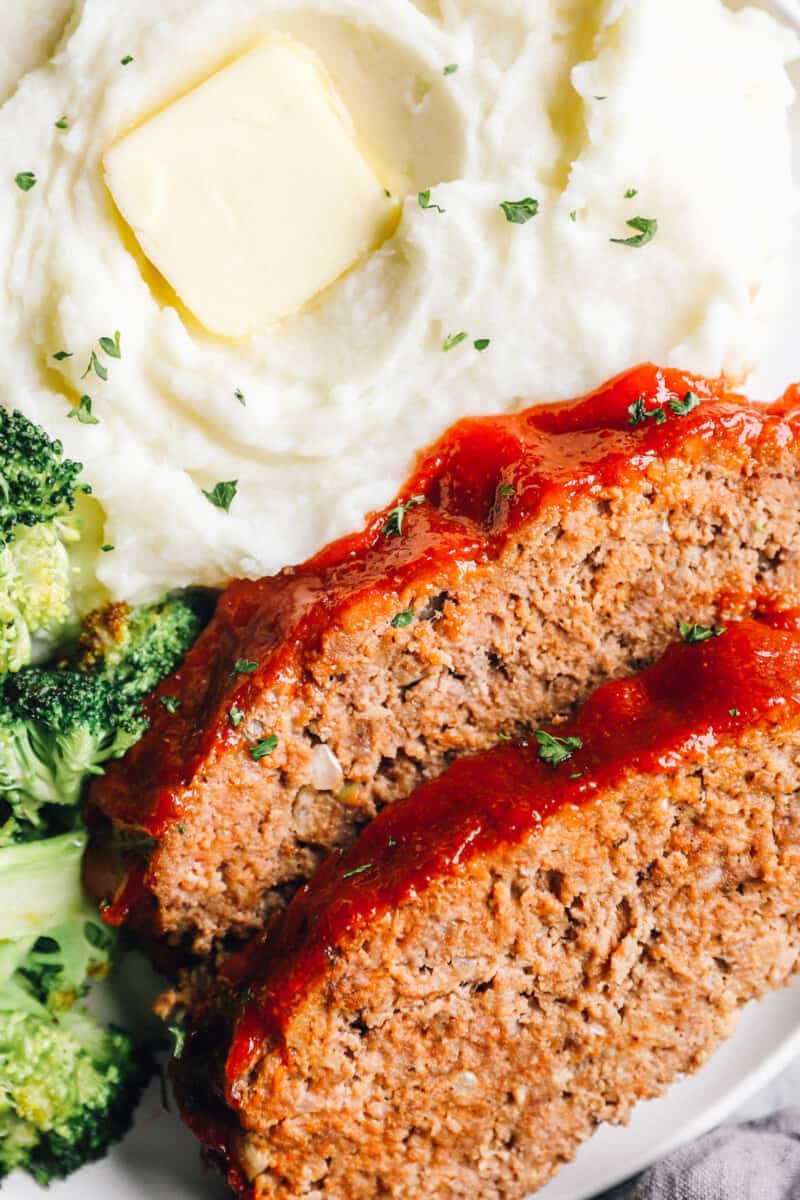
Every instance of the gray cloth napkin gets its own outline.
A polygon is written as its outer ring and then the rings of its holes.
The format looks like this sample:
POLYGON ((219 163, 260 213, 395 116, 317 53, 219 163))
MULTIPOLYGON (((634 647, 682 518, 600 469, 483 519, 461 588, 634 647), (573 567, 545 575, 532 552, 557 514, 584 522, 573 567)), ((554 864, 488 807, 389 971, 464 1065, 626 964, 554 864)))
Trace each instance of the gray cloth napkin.
POLYGON ((696 1141, 675 1151, 641 1177, 631 1195, 631 1200, 800 1200, 800 1109, 789 1109, 766 1118, 741 1125, 726 1124, 696 1141))

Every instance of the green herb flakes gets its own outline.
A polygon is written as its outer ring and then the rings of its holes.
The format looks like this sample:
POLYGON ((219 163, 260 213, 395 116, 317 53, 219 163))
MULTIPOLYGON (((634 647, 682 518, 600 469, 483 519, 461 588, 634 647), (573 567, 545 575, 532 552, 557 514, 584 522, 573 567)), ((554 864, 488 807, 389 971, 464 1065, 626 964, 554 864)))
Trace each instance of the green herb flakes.
POLYGON ((428 189, 418 194, 418 200, 420 208, 424 210, 434 210, 443 215, 447 211, 437 204, 431 202, 431 191, 428 189))
POLYGON ((51 355, 55 361, 61 362, 74 356, 73 353, 61 350, 51 355))
POLYGON ((37 180, 35 173, 31 171, 19 172, 15 177, 15 182, 18 188, 24 192, 29 192, 32 188, 36 186, 37 180))
POLYGON ((244 718, 244 713, 234 704, 230 707, 228 714, 229 721, 232 728, 237 729, 241 724, 244 718))
POLYGON ((627 226, 637 231, 634 235, 627 238, 610 238, 610 242, 635 248, 643 247, 654 239, 658 231, 658 220, 641 217, 635 217, 625 222, 627 226))
POLYGON ((68 414, 68 419, 77 419, 81 424, 90 425, 96 425, 100 423, 98 418, 95 417, 92 412, 92 399, 87 395, 82 395, 79 400, 77 407, 73 408, 68 414))
POLYGON ((171 714, 175 714, 181 706, 181 700, 177 697, 169 695, 165 695, 160 698, 160 702, 166 711, 171 714))
POLYGON ((100 337, 98 340, 99 344, 105 353, 111 357, 118 359, 122 358, 120 344, 121 335, 119 331, 116 331, 113 338, 107 337, 100 337))
POLYGON ((402 535, 405 516, 410 509, 425 502, 425 497, 421 495, 413 498, 406 503, 402 503, 392 509, 383 527, 382 532, 386 538, 402 535))
POLYGON ((372 863, 367 863, 344 873, 341 878, 344 880, 352 878, 360 875, 371 869, 373 865, 372 863))
POLYGON ((581 749, 583 743, 579 737, 568 737, 564 738, 553 735, 543 730, 537 730, 534 735, 539 746, 539 758, 544 762, 555 767, 572 758, 576 750, 581 749))
POLYGON ((212 505, 227 513, 230 511, 230 507, 237 494, 238 481, 221 481, 216 484, 211 492, 201 489, 202 493, 212 505))
POLYGON ((457 73, 459 69, 459 65, 455 63, 444 66, 443 75, 447 77, 457 73))
POLYGON ((508 222, 513 224, 524 225, 539 213, 539 201, 529 196, 522 200, 514 202, 505 201, 500 204, 508 222))
POLYGON ((235 663, 230 677, 237 675, 249 675, 254 673, 258 667, 258 663, 254 661, 242 658, 238 658, 235 663))
POLYGON ((412 624, 415 614, 413 607, 396 614, 391 621, 392 628, 405 628, 412 624))
POLYGON ((168 1032, 172 1035, 173 1043, 172 1055, 177 1061, 181 1058, 185 1048, 186 1036, 184 1029, 176 1025, 168 1026, 168 1032))
POLYGON ((80 379, 86 378, 92 371, 103 381, 107 381, 108 377, 108 373, 107 369, 99 360, 95 351, 93 349, 90 356, 89 364, 80 379))
POLYGON ((683 399, 674 397, 669 400, 669 407, 673 413, 679 416, 685 416, 700 406, 700 399, 694 392, 688 391, 683 399))
POLYGON ((680 636, 683 642, 690 644, 698 644, 722 636, 727 630, 723 627, 716 626, 712 627, 707 627, 697 624, 691 625, 686 622, 680 622, 679 627, 680 636))
POLYGON ((126 66, 133 62, 134 60, 133 56, 129 55, 125 55, 120 61, 120 65, 126 66))
POLYGON ((456 334, 449 334, 444 340, 442 348, 445 353, 449 352, 457 346, 464 342, 468 337, 468 333, 463 331, 456 334))
POLYGON ((506 483, 500 485, 497 490, 498 496, 504 499, 510 499, 516 496, 516 490, 513 484, 506 483))
POLYGON ((626 199, 632 199, 638 195, 638 189, 630 188, 625 192, 624 197, 626 199))
POLYGON ((255 761, 259 761, 264 758, 272 755, 278 744, 278 735, 272 734, 249 748, 250 757, 255 761))
POLYGON ((60 130, 67 130, 69 127, 69 121, 65 114, 58 120, 54 123, 56 128, 60 130))
POLYGON ((491 339, 487 338, 482 338, 475 340, 473 344, 476 351, 483 352, 491 346, 491 339))

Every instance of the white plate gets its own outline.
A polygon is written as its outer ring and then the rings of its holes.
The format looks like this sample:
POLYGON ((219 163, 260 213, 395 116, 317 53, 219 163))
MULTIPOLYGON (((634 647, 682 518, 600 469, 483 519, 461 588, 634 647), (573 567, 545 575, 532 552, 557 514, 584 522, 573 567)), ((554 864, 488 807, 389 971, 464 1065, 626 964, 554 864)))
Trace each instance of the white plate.
MULTIPOLYGON (((630 1125, 620 1128, 603 1127, 535 1200, 584 1200, 641 1171, 675 1147, 713 1128, 780 1073, 800 1050, 800 976, 791 987, 745 1009, 735 1033, 700 1072, 675 1084, 662 1098, 637 1106, 630 1125)), ((171 1112, 164 1110, 159 1083, 154 1082, 140 1106, 134 1130, 106 1159, 77 1173, 64 1183, 54 1184, 47 1193, 48 1200, 223 1200, 230 1196, 221 1178, 202 1170, 196 1141, 171 1112)), ((127 995, 124 1008, 139 1009, 151 989, 147 965, 133 955, 118 986, 127 995)), ((44 1200, 41 1190, 25 1177, 15 1176, 2 1188, 5 1200, 44 1200)))
MULTIPOLYGON (((746 1009, 734 1035, 698 1074, 675 1084, 664 1097, 638 1106, 627 1128, 602 1128, 548 1187, 537 1195, 537 1200, 585 1200, 645 1169, 678 1145, 702 1134, 723 1120, 782 1071, 800 1051, 800 977, 792 987, 746 1009)), ((222 1180, 201 1168, 197 1143, 173 1113, 164 1111, 159 1084, 153 1083, 140 1106, 133 1131, 104 1161, 86 1168, 48 1191, 48 1200, 222 1200, 230 1196, 222 1180)), ((800 230, 792 254, 792 285, 782 321, 778 322, 763 368, 752 378, 748 389, 755 398, 775 399, 791 381, 800 379, 800 349, 797 336, 797 315, 800 311, 800 230)), ((154 982, 138 956, 132 956, 114 990, 125 999, 116 1018, 130 1026, 144 1010, 154 982)), ((16 1175, 3 1185, 3 1200, 42 1200, 43 1193, 31 1180, 16 1175)), ((800 24, 800 0, 774 0, 766 6, 794 15, 800 24)), ((800 180, 800 104, 794 114, 794 140, 800 180)))

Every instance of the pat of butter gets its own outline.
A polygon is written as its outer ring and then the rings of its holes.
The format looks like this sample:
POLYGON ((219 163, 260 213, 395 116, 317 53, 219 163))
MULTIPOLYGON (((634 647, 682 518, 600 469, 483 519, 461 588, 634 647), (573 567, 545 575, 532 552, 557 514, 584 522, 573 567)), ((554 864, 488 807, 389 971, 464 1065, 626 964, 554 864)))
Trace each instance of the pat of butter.
POLYGON ((105 178, 117 207, 133 231, 144 253, 207 330, 230 338, 251 335, 299 309, 390 235, 396 210, 355 144, 348 117, 316 57, 298 44, 282 37, 253 49, 139 126, 105 153, 105 178))

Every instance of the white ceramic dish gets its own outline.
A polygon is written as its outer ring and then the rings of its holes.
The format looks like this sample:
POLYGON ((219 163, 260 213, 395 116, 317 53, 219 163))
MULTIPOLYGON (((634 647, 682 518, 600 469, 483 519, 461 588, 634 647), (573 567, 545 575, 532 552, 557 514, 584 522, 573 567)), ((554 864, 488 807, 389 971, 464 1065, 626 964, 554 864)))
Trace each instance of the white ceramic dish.
MULTIPOLYGON (((627 1128, 602 1128, 550 1185, 539 1194, 536 1200, 585 1200, 645 1169, 679 1144, 696 1137, 722 1121, 784 1069, 800 1051, 800 977, 790 989, 747 1007, 733 1037, 696 1076, 677 1083, 660 1099, 639 1106, 627 1128)), ((223 1182, 200 1166, 197 1142, 174 1115, 164 1109, 159 1082, 153 1083, 140 1107, 133 1132, 104 1161, 84 1169, 64 1183, 52 1185, 48 1200, 211 1200, 221 1200, 229 1194, 223 1182)), ((797 336, 797 315, 800 311, 800 233, 798 229, 791 261, 791 286, 782 321, 778 322, 762 369, 751 379, 748 390, 752 396, 771 400, 800 375, 800 343, 797 336)), ((117 1019, 125 1024, 126 1014, 145 1012, 154 983, 142 961, 133 956, 117 986, 117 1019)), ((42 1200, 43 1192, 26 1177, 14 1176, 2 1186, 4 1200, 42 1200)), ((800 0, 773 0, 764 5, 800 25, 800 0)), ((794 113, 794 136, 798 174, 800 180, 800 105, 794 113)))

